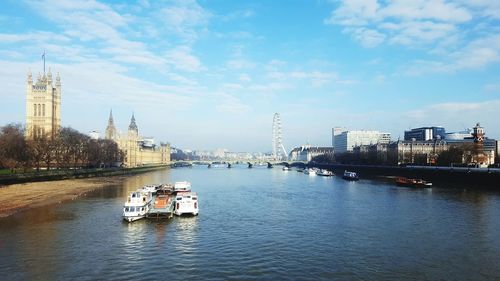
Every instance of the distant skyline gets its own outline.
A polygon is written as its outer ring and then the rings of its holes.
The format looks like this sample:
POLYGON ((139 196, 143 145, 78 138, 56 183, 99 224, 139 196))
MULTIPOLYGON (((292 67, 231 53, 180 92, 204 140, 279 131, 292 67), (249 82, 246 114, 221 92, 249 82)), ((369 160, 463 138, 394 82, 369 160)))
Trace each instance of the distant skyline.
POLYGON ((154 136, 157 141, 170 142, 174 147, 204 150, 226 148, 232 151, 272 151, 272 122, 275 111, 280 113, 283 127, 283 143, 288 150, 306 143, 316 146, 331 146, 331 128, 338 126, 359 130, 377 130, 391 133, 393 141, 404 136, 404 129, 426 126, 444 126, 448 132, 473 127, 478 121, 485 128, 487 137, 500 139, 500 1, 391 0, 301 1, 131 1, 124 4, 118 1, 27 0, 23 1, 6 0, 0 3, 0 126, 14 122, 25 123, 26 75, 30 69, 35 77, 43 71, 42 52, 46 52, 46 67, 62 77, 62 124, 86 133, 95 130, 103 135, 111 108, 118 131, 126 131, 133 112, 141 135, 154 136))

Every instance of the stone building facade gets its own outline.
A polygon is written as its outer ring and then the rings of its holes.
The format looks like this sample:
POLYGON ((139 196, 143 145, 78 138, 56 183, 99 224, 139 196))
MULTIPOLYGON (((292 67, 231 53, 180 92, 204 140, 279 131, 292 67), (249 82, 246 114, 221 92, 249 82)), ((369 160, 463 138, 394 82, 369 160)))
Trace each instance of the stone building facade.
POLYGON ((26 100, 26 129, 25 133, 27 138, 37 138, 43 136, 54 138, 60 129, 61 123, 61 80, 58 73, 55 79, 55 86, 50 68, 48 73, 43 75, 39 74, 35 83, 30 71, 27 77, 26 100))
POLYGON ((127 167, 135 167, 147 165, 157 165, 170 163, 170 144, 166 143, 162 143, 159 145, 151 144, 149 140, 147 141, 139 135, 138 127, 135 120, 135 116, 133 114, 131 120, 127 134, 119 134, 115 128, 113 117, 111 111, 109 118, 107 127, 105 133, 105 138, 113 140, 118 144, 119 149, 123 151, 124 155, 123 163, 127 167))
POLYGON ((387 154, 388 152, 388 158, 391 159, 397 160, 397 164, 410 164, 414 163, 421 164, 435 164, 440 153, 449 149, 449 146, 447 142, 442 140, 414 141, 403 141, 399 140, 388 145, 387 154))
POLYGON ((326 155, 332 157, 333 157, 334 153, 333 147, 315 147, 308 145, 303 145, 303 146, 295 148, 290 152, 289 159, 292 161, 305 161, 309 162, 310 161, 315 157, 321 155, 326 155))

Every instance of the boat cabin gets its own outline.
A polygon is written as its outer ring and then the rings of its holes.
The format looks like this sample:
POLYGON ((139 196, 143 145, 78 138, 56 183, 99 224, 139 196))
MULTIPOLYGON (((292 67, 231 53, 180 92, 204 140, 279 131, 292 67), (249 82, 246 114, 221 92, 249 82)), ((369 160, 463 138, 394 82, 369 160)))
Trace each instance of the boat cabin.
POLYGON ((196 192, 178 192, 175 198, 174 213, 177 215, 190 214, 194 215, 198 215, 198 197, 196 192))
POLYGON ((190 191, 191 189, 191 183, 186 181, 182 181, 184 182, 175 182, 174 187, 174 191, 177 192, 183 192, 190 191))

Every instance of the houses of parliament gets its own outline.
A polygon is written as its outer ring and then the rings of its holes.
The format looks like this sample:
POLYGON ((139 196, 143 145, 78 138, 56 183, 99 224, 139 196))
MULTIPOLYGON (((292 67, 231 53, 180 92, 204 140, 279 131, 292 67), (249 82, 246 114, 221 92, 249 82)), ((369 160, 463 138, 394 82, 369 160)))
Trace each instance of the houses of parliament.
MULTIPOLYGON (((33 79, 31 71, 27 76, 26 101, 26 128, 25 133, 27 138, 31 139, 43 136, 49 137, 53 139, 58 133, 61 126, 61 106, 62 96, 61 79, 58 72, 54 82, 50 67, 48 72, 43 75, 39 74, 35 83, 33 79)), ((115 141, 124 154, 123 164, 127 167, 134 167, 146 165, 157 165, 170 163, 170 145, 161 143, 160 145, 156 145, 152 138, 145 138, 140 136, 137 124, 133 115, 128 130, 127 134, 119 134, 115 127, 112 113, 110 113, 108 124, 106 129, 105 138, 115 141)))

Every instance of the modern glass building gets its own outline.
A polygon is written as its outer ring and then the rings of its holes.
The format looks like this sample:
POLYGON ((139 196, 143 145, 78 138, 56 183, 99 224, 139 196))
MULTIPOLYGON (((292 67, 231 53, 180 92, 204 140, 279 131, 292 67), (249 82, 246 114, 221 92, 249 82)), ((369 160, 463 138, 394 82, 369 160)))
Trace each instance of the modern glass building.
POLYGON ((440 139, 445 139, 446 131, 445 133, 445 128, 438 126, 435 126, 431 127, 424 127, 411 129, 410 131, 405 131, 404 136, 404 140, 405 140, 409 141, 413 139, 416 141, 424 141, 440 139))

